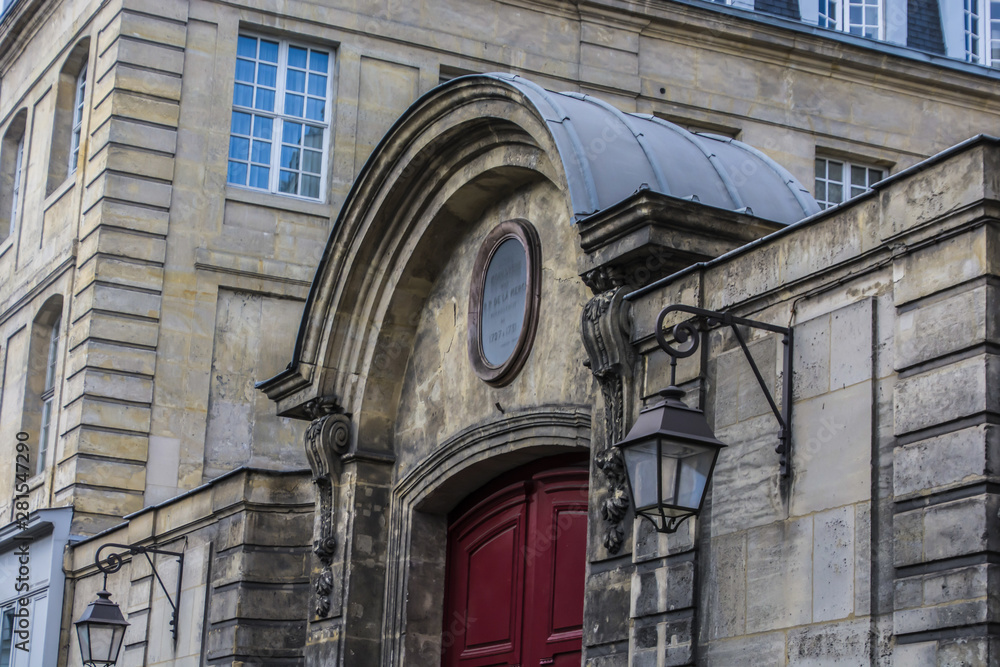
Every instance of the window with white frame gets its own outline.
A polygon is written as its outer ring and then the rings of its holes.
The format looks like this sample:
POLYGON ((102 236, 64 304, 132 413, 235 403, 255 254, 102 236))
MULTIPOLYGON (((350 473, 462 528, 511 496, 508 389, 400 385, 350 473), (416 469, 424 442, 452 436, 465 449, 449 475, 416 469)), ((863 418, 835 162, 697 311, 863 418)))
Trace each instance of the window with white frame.
POLYGON ((24 188, 23 177, 25 162, 25 143, 27 119, 27 109, 22 109, 16 113, 4 132, 0 148, 0 243, 15 235, 21 207, 21 194, 24 188))
POLYGON ((13 179, 11 187, 11 209, 9 215, 10 225, 8 234, 13 235, 16 230, 21 187, 24 144, 24 136, 22 135, 17 143, 14 161, 13 179))
POLYGON ((227 177, 227 182, 234 185, 316 200, 321 200, 325 180, 332 105, 330 71, 332 56, 331 51, 281 40, 241 34, 238 41, 227 177))
POLYGON ((86 88, 86 80, 88 67, 88 63, 85 62, 76 78, 75 89, 74 102, 69 163, 68 167, 70 175, 76 171, 79 154, 81 134, 83 121, 84 103, 86 88))
POLYGON ((2 619, 0 619, 0 667, 11 667, 13 664, 12 655, 14 648, 14 611, 13 606, 2 610, 2 619))
POLYGON ((859 195, 870 189, 872 185, 885 177, 885 170, 878 167, 835 159, 817 157, 815 161, 815 198, 822 208, 828 208, 841 203, 859 195))
POLYGON ((833 29, 860 36, 876 39, 884 39, 883 19, 883 0, 818 0, 818 8, 817 23, 820 27, 833 29))
POLYGON ((963 19, 964 57, 966 61, 1000 68, 1000 2, 989 0, 963 0, 963 19))
POLYGON ((45 460, 52 430, 53 409, 58 345, 61 318, 57 318, 51 327, 49 334, 44 385, 44 389, 40 397, 42 402, 41 427, 39 434, 39 446, 36 465, 36 472, 41 472, 45 467, 45 460))

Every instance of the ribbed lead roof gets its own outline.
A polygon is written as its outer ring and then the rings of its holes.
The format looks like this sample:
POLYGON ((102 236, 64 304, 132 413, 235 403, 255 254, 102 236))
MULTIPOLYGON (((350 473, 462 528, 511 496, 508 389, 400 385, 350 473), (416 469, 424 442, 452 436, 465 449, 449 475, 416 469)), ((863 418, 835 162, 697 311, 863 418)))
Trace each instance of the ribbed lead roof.
POLYGON ((759 151, 741 142, 726 137, 692 133, 677 125, 650 115, 625 113, 597 98, 577 93, 557 93, 548 91, 517 75, 503 74, 478 75, 507 83, 521 92, 545 120, 560 152, 569 186, 576 221, 620 202, 643 187, 670 196, 697 200, 708 206, 751 213, 755 216, 777 222, 792 223, 818 212, 820 208, 812 196, 788 171, 759 151))

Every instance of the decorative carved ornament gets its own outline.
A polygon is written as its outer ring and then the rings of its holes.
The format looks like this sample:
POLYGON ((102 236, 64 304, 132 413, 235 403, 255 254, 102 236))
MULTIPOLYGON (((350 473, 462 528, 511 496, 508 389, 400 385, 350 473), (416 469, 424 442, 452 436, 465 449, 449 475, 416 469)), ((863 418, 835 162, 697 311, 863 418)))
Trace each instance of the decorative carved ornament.
POLYGON ((595 457, 595 463, 608 479, 608 494, 601 507, 601 516, 609 523, 602 541, 610 554, 616 554, 620 551, 625 538, 624 520, 629 508, 629 504, 623 460, 620 453, 613 445, 625 437, 625 415, 629 413, 630 392, 626 391, 625 383, 631 380, 637 357, 631 342, 632 325, 628 305, 623 299, 629 288, 619 285, 596 295, 585 306, 582 318, 583 339, 589 358, 587 364, 600 385, 604 401, 604 447, 595 457))
POLYGON ((541 293, 541 248, 537 232, 528 221, 517 219, 502 222, 489 233, 480 248, 473 269, 468 312, 468 349, 473 370, 485 382, 493 386, 503 386, 511 382, 523 366, 530 352, 537 326, 541 293))
POLYGON ((315 610, 317 617, 329 616, 331 606, 330 596, 333 589, 332 561, 336 551, 336 540, 334 536, 334 518, 336 510, 336 496, 334 490, 334 476, 339 477, 341 466, 341 457, 350 451, 352 444, 352 432, 350 418, 341 412, 338 404, 330 396, 311 400, 302 410, 313 419, 305 434, 305 449, 313 475, 313 482, 317 488, 317 527, 315 531, 314 552, 322 564, 322 569, 315 583, 316 600, 315 610))

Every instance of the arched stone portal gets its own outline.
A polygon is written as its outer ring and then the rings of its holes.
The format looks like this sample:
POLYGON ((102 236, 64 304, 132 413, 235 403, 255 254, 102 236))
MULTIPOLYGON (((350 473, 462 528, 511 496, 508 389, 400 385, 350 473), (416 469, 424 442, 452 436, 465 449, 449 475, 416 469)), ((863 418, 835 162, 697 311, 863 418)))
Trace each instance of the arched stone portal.
MULTIPOLYGON (((259 386, 278 404, 280 414, 313 420, 306 441, 317 489, 315 596, 306 653, 308 665, 433 665, 440 664, 446 515, 465 496, 501 473, 538 458, 566 452, 604 452, 640 386, 634 383, 628 313, 621 309, 620 291, 697 260, 713 257, 815 211, 816 205, 788 173, 758 152, 728 138, 696 136, 654 117, 625 114, 588 95, 550 93, 514 75, 481 75, 453 80, 420 98, 389 131, 366 164, 343 207, 314 280, 289 369, 259 386), (537 302, 529 318, 535 331, 511 369, 491 376, 469 354, 489 336, 519 335, 525 328, 503 304, 520 293, 517 261, 496 271, 502 288, 484 283, 483 247, 507 221, 522 221, 535 247, 538 276, 525 302, 537 302), (581 337, 581 315, 589 325, 581 337)), ((600 514, 609 479, 592 471, 588 556, 617 555, 627 539, 620 514, 600 514)), ((608 602, 627 616, 627 589, 608 602)))

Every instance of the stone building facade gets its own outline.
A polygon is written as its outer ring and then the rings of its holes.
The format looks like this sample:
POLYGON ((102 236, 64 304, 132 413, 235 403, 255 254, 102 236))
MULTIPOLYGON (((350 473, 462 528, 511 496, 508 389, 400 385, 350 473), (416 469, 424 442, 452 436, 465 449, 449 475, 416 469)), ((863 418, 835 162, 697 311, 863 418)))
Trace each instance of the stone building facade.
MULTIPOLYGON (((564 467, 590 461, 581 654, 590 665, 746 664, 746 656, 770 656, 778 665, 841 660, 877 664, 996 664, 992 469, 992 215, 995 144, 984 137, 927 162, 927 158, 996 126, 998 93, 983 32, 974 58, 956 28, 969 10, 920 2, 880 4, 874 38, 851 35, 850 16, 818 28, 809 8, 674 2, 276 3, 23 0, 5 4, 0 31, 0 437, 9 451, 0 464, 0 598, 0 620, 14 622, 17 543, 31 539, 32 653, 5 645, 13 665, 80 665, 72 624, 103 584, 93 560, 103 542, 160 546, 185 553, 177 638, 170 636, 169 605, 144 559, 132 558, 107 584, 131 622, 120 664, 438 664, 449 640, 444 598, 448 517, 493 480, 559 454, 564 467), (796 340, 793 442, 788 478, 777 473, 769 417, 730 339, 717 333, 700 364, 682 366, 689 399, 704 406, 726 450, 706 514, 669 539, 605 506, 622 487, 602 456, 666 378, 649 330, 659 307, 672 301, 793 325, 796 340), (467 351, 470 277, 482 242, 500 221, 524 219, 536 230, 540 250, 536 330, 517 367, 492 385, 475 373, 467 351), (436 89, 458 75, 497 70, 521 77, 470 77, 436 89), (829 206, 861 191, 863 196, 821 215, 813 195, 829 206), (615 342, 587 351, 596 327, 615 342), (680 145, 705 153, 677 160, 680 145)), ((762 336, 750 346, 777 383, 776 341, 762 336)), ((171 558, 156 561, 168 585, 180 576, 171 558)))

